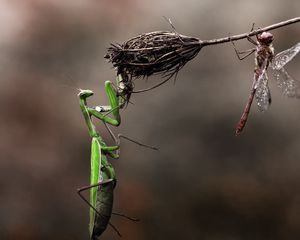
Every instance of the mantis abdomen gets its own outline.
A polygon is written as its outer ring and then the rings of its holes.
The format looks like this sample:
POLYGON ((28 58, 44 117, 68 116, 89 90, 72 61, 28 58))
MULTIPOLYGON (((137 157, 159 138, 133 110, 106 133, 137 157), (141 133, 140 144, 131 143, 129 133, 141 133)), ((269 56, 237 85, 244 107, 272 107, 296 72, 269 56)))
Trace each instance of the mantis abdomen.
POLYGON ((116 179, 111 181, 103 184, 98 187, 96 206, 96 211, 97 209, 98 214, 96 214, 95 219, 93 231, 91 239, 93 240, 97 240, 97 239, 105 230, 106 229, 110 219, 112 213, 113 203, 113 193, 116 183, 116 179))

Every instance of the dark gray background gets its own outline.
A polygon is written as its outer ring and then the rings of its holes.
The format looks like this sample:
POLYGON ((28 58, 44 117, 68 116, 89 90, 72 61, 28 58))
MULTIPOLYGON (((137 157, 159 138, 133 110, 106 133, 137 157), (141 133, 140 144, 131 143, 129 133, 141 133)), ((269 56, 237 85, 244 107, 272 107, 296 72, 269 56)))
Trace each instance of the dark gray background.
MULTIPOLYGON (((76 88, 89 88, 96 92, 90 104, 106 104, 107 100, 103 89, 105 80, 114 80, 114 71, 103 57, 110 42, 121 42, 144 32, 172 29, 162 16, 170 17, 179 33, 206 39, 217 38, 248 31, 254 21, 257 27, 272 24, 299 15, 300 1, 258 1, 164 0, 140 1, 136 0, 94 1, 75 0, 71 1, 24 1, 0 0, 0 7, 0 99, 1 112, 0 125, 0 238, 29 240, 42 239, 88 239, 88 208, 76 194, 77 187, 88 184, 90 140, 78 104, 76 88)), ((230 44, 203 48, 198 56, 180 71, 175 86, 172 81, 153 91, 132 96, 133 105, 122 111, 122 125, 114 130, 144 143, 157 146, 161 149, 157 152, 142 148, 128 142, 122 142, 121 159, 113 162, 118 178, 115 199, 115 211, 141 218, 142 222, 134 223, 113 216, 112 221, 122 233, 124 240, 193 239, 211 240, 278 239, 300 239, 300 147, 300 101, 283 98, 273 78, 269 80, 273 99, 272 105, 268 112, 260 114, 254 104, 246 130, 238 137, 234 136, 235 127, 243 109, 251 87, 254 63, 253 57, 241 62, 236 57, 230 44)), ((290 47, 299 41, 299 23, 272 32, 275 38, 274 44, 277 52, 290 47)), ((299 56, 286 67, 292 76, 300 80, 299 56)), ((136 81, 137 89, 148 87, 161 80, 155 76, 146 80, 136 81)), ((109 227, 101 239, 119 239, 109 227)), ((108 142, 112 143, 103 125, 98 123, 99 131, 108 142)), ((240 41, 236 44, 241 49, 249 48, 247 41, 240 41)))

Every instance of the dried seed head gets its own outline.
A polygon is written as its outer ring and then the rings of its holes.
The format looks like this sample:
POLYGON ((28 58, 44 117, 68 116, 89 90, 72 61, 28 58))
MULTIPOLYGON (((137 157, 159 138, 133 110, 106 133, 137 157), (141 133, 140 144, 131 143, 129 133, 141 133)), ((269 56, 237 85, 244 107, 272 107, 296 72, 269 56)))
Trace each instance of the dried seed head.
POLYGON ((143 34, 133 38, 121 44, 116 45, 112 44, 108 49, 105 57, 117 68, 118 74, 122 74, 127 75, 129 79, 150 76, 154 74, 161 74, 169 79, 175 74, 189 61, 195 57, 202 48, 201 41, 197 38, 181 35, 175 32, 163 31, 154 32, 143 34))

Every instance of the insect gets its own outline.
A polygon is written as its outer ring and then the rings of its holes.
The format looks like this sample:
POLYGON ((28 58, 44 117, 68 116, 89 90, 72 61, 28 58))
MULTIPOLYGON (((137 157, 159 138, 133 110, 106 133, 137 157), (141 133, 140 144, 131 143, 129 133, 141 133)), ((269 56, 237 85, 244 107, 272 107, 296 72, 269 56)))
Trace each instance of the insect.
POLYGON ((300 50, 300 42, 288 49, 281 52, 274 56, 274 49, 272 44, 274 37, 270 32, 264 32, 256 36, 257 40, 256 42, 252 38, 248 37, 248 40, 256 47, 243 52, 238 51, 233 43, 234 49, 239 59, 242 60, 255 52, 255 65, 253 82, 250 94, 242 115, 236 128, 236 135, 239 135, 242 131, 246 124, 254 96, 257 102, 258 109, 263 112, 267 110, 271 103, 271 96, 268 84, 268 79, 267 70, 269 66, 274 70, 274 75, 277 81, 278 87, 280 87, 285 96, 300 98, 300 82, 296 81, 288 74, 284 68, 285 65, 295 57, 300 50), (242 57, 239 55, 244 53, 248 53, 242 57))
MULTIPOLYGON (((105 230, 108 224, 109 224, 117 231, 109 222, 110 217, 112 213, 113 201, 113 193, 116 183, 116 179, 115 172, 112 166, 107 160, 107 156, 114 158, 120 157, 115 152, 119 147, 118 145, 112 146, 107 146, 101 137, 97 132, 95 127, 91 120, 91 116, 94 116, 116 126, 120 123, 117 108, 114 110, 112 109, 113 116, 117 119, 110 118, 101 114, 101 112, 87 106, 87 98, 93 95, 92 90, 81 90, 78 95, 80 100, 80 107, 85 119, 85 121, 88 127, 89 133, 92 139, 91 148, 91 169, 90 186, 88 186, 78 189, 79 196, 90 206, 90 214, 89 231, 92 240, 97 239, 105 230), (90 188, 90 202, 85 199, 81 192, 90 188)), ((118 97, 111 92, 112 89, 109 81, 106 84, 106 90, 109 96, 111 106, 115 106, 117 104, 118 97)), ((103 107, 104 110, 112 110, 108 107, 103 107)))
MULTIPOLYGON (((87 98, 91 97, 94 93, 90 90, 80 90, 78 95, 81 110, 88 128, 89 134, 92 139, 91 148, 91 170, 90 185, 78 189, 78 194, 90 207, 90 216, 89 231, 92 240, 96 239, 104 232, 108 224, 120 235, 119 231, 109 222, 111 215, 114 214, 128 219, 134 221, 139 221, 138 219, 132 218, 122 214, 112 212, 113 204, 113 192, 116 185, 116 177, 114 169, 107 159, 108 156, 115 159, 119 158, 119 151, 120 139, 121 137, 133 142, 141 146, 157 150, 157 148, 142 144, 125 136, 119 134, 116 138, 106 124, 110 124, 116 126, 120 125, 120 118, 119 109, 126 101, 118 96, 110 81, 106 81, 105 86, 110 105, 108 106, 97 106, 92 108, 87 106, 87 98), (112 146, 107 146, 97 131, 91 119, 92 116, 102 120, 117 144, 112 146), (83 191, 88 190, 90 188, 90 202, 80 193, 83 191), (108 112, 113 114, 112 118, 107 116, 108 112)), ((117 83, 121 79, 117 78, 117 83)))

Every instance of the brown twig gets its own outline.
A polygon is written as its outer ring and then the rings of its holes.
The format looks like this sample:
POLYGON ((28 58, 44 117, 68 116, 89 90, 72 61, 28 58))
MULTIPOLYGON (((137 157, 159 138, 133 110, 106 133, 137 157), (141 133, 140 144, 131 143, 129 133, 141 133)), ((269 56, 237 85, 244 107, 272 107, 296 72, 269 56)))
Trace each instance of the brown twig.
POLYGON ((249 36, 253 36, 261 33, 264 32, 279 28, 285 26, 296 23, 300 21, 300 17, 296 17, 296 18, 291 19, 274 24, 257 30, 246 33, 241 34, 227 37, 223 38, 208 40, 200 40, 202 45, 203 46, 220 44, 225 43, 232 41, 235 41, 247 38, 249 36))
POLYGON ((142 34, 128 40, 121 44, 113 44, 109 47, 105 56, 113 65, 117 70, 117 74, 121 74, 123 78, 122 82, 126 89, 122 91, 123 98, 124 96, 128 103, 131 94, 134 93, 149 91, 167 82, 172 76, 176 76, 180 69, 185 66, 185 64, 197 56, 201 49, 205 46, 220 44, 240 40, 252 36, 257 35, 263 32, 271 30, 299 22, 300 20, 300 16, 292 19, 271 25, 260 29, 237 35, 230 36, 223 38, 207 40, 202 40, 195 37, 185 36, 180 34, 175 31, 159 31, 142 34), (165 79, 161 82, 149 88, 137 91, 133 91, 134 86, 133 81, 138 78, 151 76, 155 74, 161 74, 165 79))

